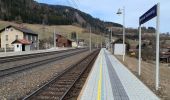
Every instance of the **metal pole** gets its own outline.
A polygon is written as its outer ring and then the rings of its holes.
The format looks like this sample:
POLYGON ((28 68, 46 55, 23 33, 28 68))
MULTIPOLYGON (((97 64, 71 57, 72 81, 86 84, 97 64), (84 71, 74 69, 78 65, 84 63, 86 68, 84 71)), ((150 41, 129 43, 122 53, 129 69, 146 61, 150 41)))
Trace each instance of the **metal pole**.
POLYGON ((159 88, 159 35, 160 21, 160 3, 158 3, 157 6, 157 19, 156 24, 157 22, 156 27, 157 30, 156 31, 156 90, 160 89, 159 88))
POLYGON ((39 51, 39 35, 37 38, 37 48, 39 51))
POLYGON ((111 39, 110 43, 111 47, 110 45, 111 49, 110 47, 111 51, 111 53, 113 53, 112 50, 113 52, 112 48, 113 50, 112 43, 112 26, 111 28, 111 39))
POLYGON ((90 27, 90 35, 89 44, 90 44, 89 47, 91 53, 91 25, 90 27))
POLYGON ((97 50, 98 48, 98 34, 97 37, 97 44, 96 42, 97 46, 97 50))
POLYGON ((79 44, 78 37, 78 32, 77 34, 77 48, 79 44))
POLYGON ((4 40, 5 38, 5 47, 4 50, 6 54, 6 37, 7 39, 6 34, 6 27, 5 29, 5 33, 4 38, 5 36, 4 40))
POLYGON ((56 33, 54 28, 54 48, 56 48, 56 33))
POLYGON ((123 54, 123 62, 125 59, 126 50, 125 41, 125 7, 123 7, 123 47, 124 45, 123 54))
POLYGON ((101 34, 101 39, 100 37, 101 43, 100 41, 100 46, 102 49, 102 32, 101 34))
POLYGON ((139 27, 139 48, 138 46, 139 51, 139 55, 138 60, 139 58, 138 69, 138 74, 140 77, 141 73, 141 24, 139 27))

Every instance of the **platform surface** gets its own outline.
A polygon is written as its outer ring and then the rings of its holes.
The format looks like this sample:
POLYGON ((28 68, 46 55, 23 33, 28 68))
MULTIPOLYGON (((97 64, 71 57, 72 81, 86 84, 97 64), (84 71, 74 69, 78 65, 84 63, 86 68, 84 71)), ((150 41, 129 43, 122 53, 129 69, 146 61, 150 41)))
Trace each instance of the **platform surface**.
POLYGON ((108 51, 106 49, 102 49, 99 54, 95 62, 91 72, 85 85, 84 86, 80 96, 79 97, 80 100, 159 100, 159 98, 135 76, 120 62, 108 51))

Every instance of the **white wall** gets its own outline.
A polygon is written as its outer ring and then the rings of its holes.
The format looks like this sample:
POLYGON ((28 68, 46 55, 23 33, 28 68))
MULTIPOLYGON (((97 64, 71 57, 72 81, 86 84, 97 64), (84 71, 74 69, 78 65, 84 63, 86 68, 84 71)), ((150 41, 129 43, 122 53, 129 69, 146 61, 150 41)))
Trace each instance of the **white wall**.
POLYGON ((117 55, 124 55, 126 51, 126 43, 125 45, 121 44, 114 44, 114 54, 117 55))
POLYGON ((7 31, 3 31, 0 33, 1 37, 1 48, 4 48, 5 46, 5 41, 7 45, 8 44, 11 49, 13 46, 11 43, 16 40, 16 35, 18 35, 18 39, 23 39, 24 35, 23 37, 23 32, 19 31, 12 27, 7 29, 5 30, 7 31), (8 41, 6 41, 6 36, 4 35, 8 35, 8 41))
POLYGON ((14 46, 14 52, 22 51, 22 44, 20 44, 16 43, 18 44, 13 44, 14 46))
POLYGON ((72 42, 72 47, 77 47, 77 45, 78 47, 77 42, 72 42))
POLYGON ((30 51, 30 45, 25 45, 25 51, 30 51))

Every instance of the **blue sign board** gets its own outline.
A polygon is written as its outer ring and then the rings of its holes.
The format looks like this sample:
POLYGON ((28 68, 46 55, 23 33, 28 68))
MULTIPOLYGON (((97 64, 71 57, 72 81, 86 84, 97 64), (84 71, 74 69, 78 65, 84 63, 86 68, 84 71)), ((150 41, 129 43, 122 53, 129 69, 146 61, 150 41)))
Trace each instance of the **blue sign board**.
POLYGON ((153 18, 157 16, 157 5, 155 5, 144 14, 139 18, 139 23, 140 25, 143 24, 153 18))

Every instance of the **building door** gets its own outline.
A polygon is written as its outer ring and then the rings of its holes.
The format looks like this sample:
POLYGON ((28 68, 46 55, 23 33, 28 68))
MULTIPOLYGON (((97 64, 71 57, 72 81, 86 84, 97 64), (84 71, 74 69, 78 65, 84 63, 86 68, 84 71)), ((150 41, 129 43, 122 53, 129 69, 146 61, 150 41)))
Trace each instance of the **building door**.
POLYGON ((62 43, 64 44, 64 47, 66 47, 66 43, 62 43))
POLYGON ((22 47, 22 51, 25 51, 25 44, 23 44, 22 47))

